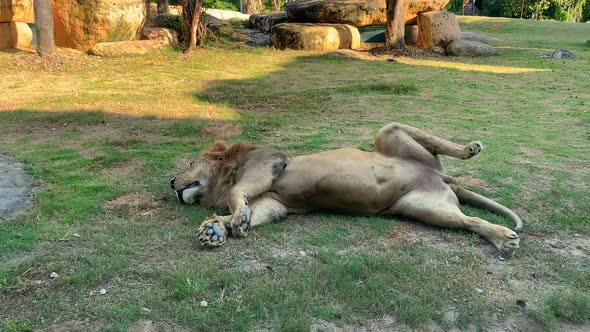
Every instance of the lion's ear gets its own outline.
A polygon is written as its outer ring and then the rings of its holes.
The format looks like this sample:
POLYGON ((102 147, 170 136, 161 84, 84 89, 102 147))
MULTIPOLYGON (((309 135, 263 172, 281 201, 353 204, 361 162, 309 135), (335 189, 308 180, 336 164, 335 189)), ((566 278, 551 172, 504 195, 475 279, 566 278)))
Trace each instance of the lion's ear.
POLYGON ((210 151, 211 152, 225 152, 223 151, 227 150, 227 146, 224 141, 216 141, 210 151))
POLYGON ((214 143, 214 144, 210 149, 203 152, 203 155, 208 157, 213 160, 223 160, 224 158, 224 153, 227 149, 227 145, 222 141, 218 141, 214 143))

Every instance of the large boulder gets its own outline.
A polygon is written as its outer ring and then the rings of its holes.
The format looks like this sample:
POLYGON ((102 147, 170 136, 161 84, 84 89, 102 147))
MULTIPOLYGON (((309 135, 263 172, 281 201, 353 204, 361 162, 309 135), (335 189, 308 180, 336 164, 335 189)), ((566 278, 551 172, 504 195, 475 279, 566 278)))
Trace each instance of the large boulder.
POLYGON ((420 13, 417 19, 419 31, 417 45, 419 47, 430 47, 434 46, 445 47, 452 41, 461 39, 461 32, 458 21, 455 14, 445 11, 431 11, 433 12, 420 13))
POLYGON ((360 35, 357 28, 349 25, 341 24, 321 24, 299 23, 283 23, 277 25, 272 29, 271 38, 271 44, 278 49, 289 49, 311 51, 330 51, 338 49, 354 49, 360 47, 360 35))
POLYGON ((466 56, 470 57, 483 56, 489 56, 497 54, 497 50, 489 45, 473 41, 463 40, 456 40, 452 41, 447 45, 445 50, 447 55, 458 56, 466 56))
MULTIPOLYGON (((296 0, 285 3, 285 9, 290 21, 297 22, 340 23, 352 25, 358 27, 373 25, 385 25, 387 21, 386 16, 386 0, 296 0)), ((406 14, 406 24, 415 24, 418 13, 442 9, 450 0, 405 0, 406 14)))
POLYGON ((287 22, 288 18, 287 14, 283 12, 277 12, 279 13, 263 14, 254 14, 250 16, 249 21, 252 27, 253 28, 267 33, 271 32, 272 27, 278 24, 287 22))
POLYGON ((154 39, 152 40, 147 40, 125 41, 115 42, 97 43, 93 48, 88 51, 89 54, 104 57, 115 57, 125 55, 133 55, 144 54, 171 46, 168 42, 161 40, 154 39))
POLYGON ((6 49, 19 48, 24 48, 29 47, 32 40, 32 31, 26 23, 22 22, 10 22, 8 23, 0 23, 0 50, 6 49))
POLYGON ((0 23, 11 22, 15 22, 34 23, 34 19, 33 0, 0 0, 0 23))
POLYGON ((73 48, 81 50, 88 50, 98 43, 104 42, 127 41, 138 39, 148 16, 148 3, 144 0, 87 0, 83 1, 75 0, 50 0, 53 9, 55 41, 58 46, 73 48))
POLYGON ((143 28, 142 33, 141 39, 146 40, 159 40, 173 47, 177 47, 179 43, 178 37, 178 33, 171 29, 159 27, 151 27, 149 28, 143 28))

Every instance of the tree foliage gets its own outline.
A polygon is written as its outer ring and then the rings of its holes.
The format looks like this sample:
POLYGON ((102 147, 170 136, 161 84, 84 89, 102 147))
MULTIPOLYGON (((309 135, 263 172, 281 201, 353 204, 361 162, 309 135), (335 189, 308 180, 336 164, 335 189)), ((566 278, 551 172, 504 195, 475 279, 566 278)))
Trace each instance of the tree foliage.
MULTIPOLYGON (((522 18, 539 20, 542 19, 551 19, 559 21, 576 22, 587 22, 590 18, 590 2, 587 0, 524 0, 524 7, 523 0, 488 0, 476 1, 476 6, 483 11, 481 15, 497 17, 505 17, 520 18, 522 13, 522 18)), ((461 10, 465 0, 452 0, 449 9, 457 14, 461 14, 461 10)))

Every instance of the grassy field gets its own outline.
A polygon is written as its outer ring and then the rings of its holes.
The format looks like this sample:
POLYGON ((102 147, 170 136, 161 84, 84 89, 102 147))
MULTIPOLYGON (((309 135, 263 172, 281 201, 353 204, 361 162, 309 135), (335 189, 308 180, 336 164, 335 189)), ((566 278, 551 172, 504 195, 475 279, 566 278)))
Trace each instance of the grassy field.
MULTIPOLYGON (((472 18, 461 20, 462 29, 490 35, 501 55, 489 58, 399 58, 394 62, 327 57, 309 53, 228 47, 203 49, 189 56, 171 51, 140 57, 100 59, 62 51, 60 58, 44 62, 27 53, 0 53, 0 151, 24 163, 37 182, 35 205, 30 211, 0 225, 0 330, 13 331, 47 328, 70 330, 123 330, 149 322, 167 330, 369 330, 588 330, 590 326, 590 123, 590 25, 503 19, 472 18), (370 150, 375 131, 391 121, 411 124, 457 142, 483 141, 487 148, 477 158, 467 161, 444 159, 449 174, 460 177, 468 187, 513 208, 526 221, 520 252, 511 260, 503 260, 490 244, 468 232, 434 229, 401 219, 323 214, 290 217, 286 222, 258 227, 246 239, 232 240, 217 250, 197 249, 193 235, 197 225, 212 211, 179 204, 166 185, 172 174, 215 140, 246 141, 275 147, 299 154, 350 145, 370 150), (576 59, 540 60, 539 53, 560 48, 576 52, 576 59), (59 278, 49 279, 49 273, 58 272, 59 278)), ((465 208, 467 213, 509 225, 508 221, 477 209, 465 208)))

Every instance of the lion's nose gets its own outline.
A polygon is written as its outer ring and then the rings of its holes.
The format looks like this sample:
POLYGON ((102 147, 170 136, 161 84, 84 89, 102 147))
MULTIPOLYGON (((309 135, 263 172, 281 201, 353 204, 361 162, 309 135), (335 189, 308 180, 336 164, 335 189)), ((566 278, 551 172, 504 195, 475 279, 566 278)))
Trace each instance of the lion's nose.
POLYGON ((169 183, 171 189, 175 189, 175 180, 176 178, 175 177, 171 179, 169 183))

